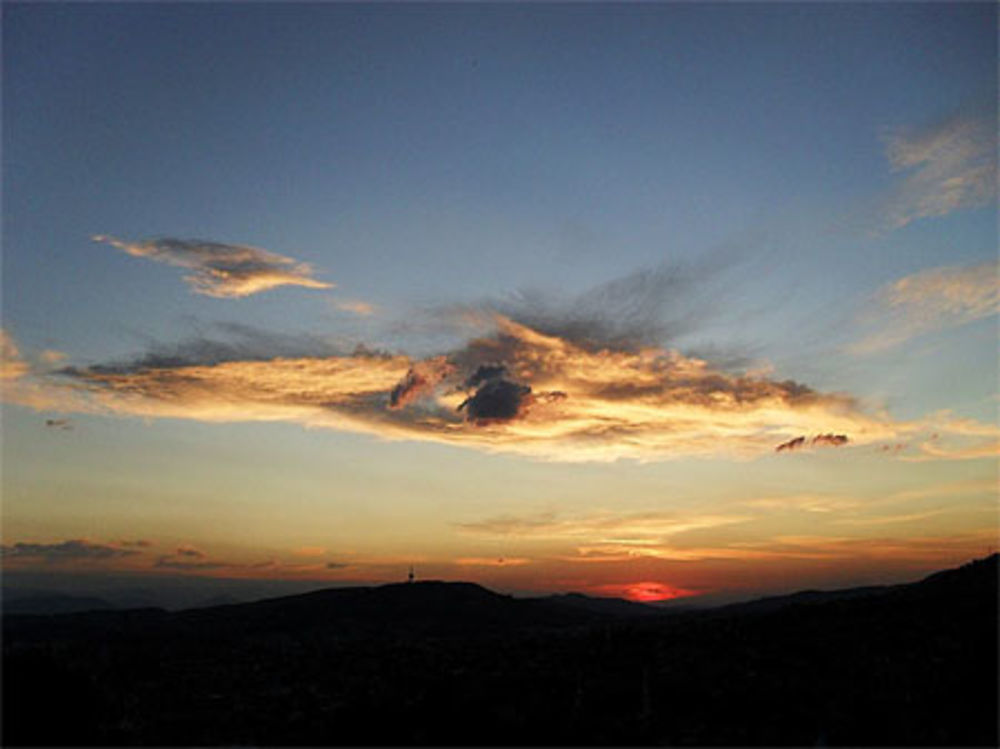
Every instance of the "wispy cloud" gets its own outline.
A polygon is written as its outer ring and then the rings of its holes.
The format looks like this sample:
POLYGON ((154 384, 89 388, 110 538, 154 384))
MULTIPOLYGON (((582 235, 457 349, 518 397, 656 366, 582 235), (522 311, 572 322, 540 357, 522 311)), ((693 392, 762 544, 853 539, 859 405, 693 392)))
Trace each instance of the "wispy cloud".
POLYGON ((995 259, 987 262, 969 266, 951 266, 932 268, 901 278, 881 288, 876 294, 872 304, 864 314, 863 323, 870 330, 861 340, 849 346, 850 351, 857 354, 866 354, 880 351, 896 346, 920 335, 961 325, 1000 313, 1000 267, 995 259))
POLYGON ((39 360, 43 363, 49 365, 55 365, 67 358, 67 354, 57 350, 47 349, 39 352, 39 360))
POLYGON ((474 522, 456 524, 461 532, 477 535, 578 541, 583 540, 593 544, 625 544, 637 546, 652 546, 669 537, 695 530, 738 524, 750 520, 750 515, 732 514, 682 514, 670 512, 645 512, 641 513, 601 513, 585 516, 562 518, 550 513, 520 517, 505 515, 474 522))
POLYGON ((45 427, 66 431, 72 431, 74 428, 74 422, 69 419, 61 418, 59 419, 45 419, 45 427))
POLYGON ((354 314, 360 317, 370 317, 376 313, 377 307, 373 304, 359 300, 344 300, 334 299, 330 301, 336 309, 354 314))
POLYGON ((531 564, 531 560, 527 558, 515 557, 464 557, 453 560, 455 564, 463 567, 467 566, 482 567, 517 567, 531 564))
POLYGON ((143 539, 136 539, 134 540, 120 540, 115 542, 115 545, 124 547, 147 548, 153 545, 150 541, 143 539))
POLYGON ((191 557, 180 555, 165 555, 158 558, 154 564, 155 568, 178 570, 184 571, 195 570, 203 570, 216 569, 229 566, 223 562, 191 557))
POLYGON ((907 174, 884 206, 885 221, 890 228, 900 228, 917 219, 943 216, 956 210, 987 205, 996 198, 997 152, 996 119, 994 113, 962 112, 923 130, 894 130, 885 135, 886 154, 893 170, 907 174))
POLYGON ((945 447, 938 444, 936 440, 929 440, 919 444, 920 453, 916 455, 905 455, 901 459, 908 462, 922 462, 932 460, 971 460, 985 458, 1000 458, 1000 439, 990 439, 985 441, 981 441, 974 444, 955 447, 945 447))
POLYGON ((956 534, 917 536, 856 537, 844 535, 782 535, 756 540, 712 546, 680 546, 667 544, 643 546, 620 543, 580 545, 574 555, 560 557, 565 561, 583 564, 627 563, 638 559, 677 562, 720 560, 742 561, 823 560, 891 560, 951 558, 981 554, 984 548, 996 539, 995 529, 956 534))
POLYGON ((0 380, 15 380, 27 374, 30 370, 28 363, 22 358, 21 353, 16 343, 6 330, 0 328, 0 380))
POLYGON ((854 498, 807 494, 799 495, 754 498, 743 502, 748 507, 764 509, 770 511, 782 511, 791 510, 812 513, 820 513, 825 514, 836 513, 857 508, 861 503, 854 498))
POLYGON ((288 257, 259 248, 200 240, 165 238, 131 242, 104 235, 95 235, 94 241, 107 243, 135 257, 141 257, 193 271, 183 278, 195 293, 218 298, 239 298, 274 288, 288 285, 319 289, 333 288, 333 284, 314 279, 312 267, 288 257))
POLYGON ((73 539, 55 543, 42 543, 20 542, 0 547, 4 559, 23 559, 53 563, 68 561, 106 560, 139 554, 136 550, 118 545, 95 543, 85 539, 73 539))

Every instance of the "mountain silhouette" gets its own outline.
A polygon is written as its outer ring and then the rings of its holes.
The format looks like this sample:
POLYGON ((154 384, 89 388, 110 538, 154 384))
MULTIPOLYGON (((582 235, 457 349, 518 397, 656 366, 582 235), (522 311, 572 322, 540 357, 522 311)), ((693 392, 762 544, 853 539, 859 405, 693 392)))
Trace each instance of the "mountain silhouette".
POLYGON ((3 601, 3 612, 9 614, 67 613, 112 609, 116 607, 105 599, 91 596, 79 596, 57 593, 43 593, 25 594, 16 595, 5 595, 3 601))
POLYGON ((471 583, 422 582, 326 590, 253 602, 168 612, 160 608, 4 617, 4 745, 640 745, 677 744, 721 746, 848 745, 997 745, 997 594, 999 557, 994 555, 908 584, 832 591, 810 591, 703 611, 669 612, 622 600, 567 595, 525 599, 498 594, 471 583), (60 720, 51 720, 53 705, 61 705, 60 720))

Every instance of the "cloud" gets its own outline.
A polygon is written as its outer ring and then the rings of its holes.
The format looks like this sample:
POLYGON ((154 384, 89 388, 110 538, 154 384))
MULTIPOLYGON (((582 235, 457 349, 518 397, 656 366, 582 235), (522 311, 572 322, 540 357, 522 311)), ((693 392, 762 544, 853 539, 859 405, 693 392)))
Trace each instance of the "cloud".
POLYGON ((333 300, 332 302, 337 309, 354 314, 360 317, 368 317, 375 314, 377 307, 370 303, 358 300, 333 300))
POLYGON ((884 218, 890 228, 900 228, 917 219, 944 216, 956 210, 989 205, 996 198, 997 150, 995 113, 961 112, 935 125, 921 130, 894 130, 885 135, 886 154, 893 171, 907 173, 884 207, 884 218))
POLYGON ((105 560, 140 554, 140 552, 115 545, 93 543, 85 539, 74 539, 55 543, 18 542, 12 545, 5 545, 0 548, 5 559, 21 559, 38 560, 50 563, 66 561, 82 561, 105 560))
MULTIPOLYGON (((208 422, 287 421, 310 427, 367 433, 388 439, 422 440, 559 461, 659 460, 695 456, 747 459, 772 453, 775 447, 809 433, 818 434, 815 444, 877 445, 892 442, 916 442, 935 431, 948 438, 1000 437, 1000 429, 981 423, 979 435, 971 435, 968 424, 945 414, 919 421, 899 422, 882 412, 870 412, 845 393, 821 393, 804 384, 767 375, 728 373, 671 348, 591 349, 565 338, 547 335, 501 315, 494 315, 492 330, 438 356, 420 359, 357 347, 349 354, 318 342, 319 354, 260 358, 255 347, 220 347, 212 343, 143 356, 133 361, 63 369, 60 374, 23 377, 3 393, 6 400, 41 409, 158 418, 185 418, 208 422)), ((950 449, 964 445, 941 443, 950 449)))
POLYGON ((500 567, 523 566, 531 563, 531 559, 516 557, 500 557, 496 558, 488 557, 464 557, 453 560, 455 564, 461 566, 494 567, 500 567))
POLYGON ((55 350, 48 349, 40 352, 39 354, 39 358, 42 363, 49 365, 57 364, 67 358, 67 354, 63 352, 55 350))
POLYGON ((799 436, 778 445, 775 449, 776 452, 793 451, 805 448, 806 446, 819 447, 825 446, 838 447, 847 444, 850 440, 845 434, 820 434, 808 439, 804 436, 799 436))
POLYGON ((804 494, 806 495, 797 495, 773 497, 764 497, 747 500, 743 504, 749 507, 765 509, 769 511, 784 511, 791 510, 803 512, 827 514, 856 509, 860 504, 858 500, 851 498, 835 497, 804 494))
POLYGON ((4 329, 0 328, 0 381, 20 379, 31 370, 24 360, 17 345, 13 339, 4 329))
POLYGON ((625 544, 599 544, 578 546, 576 555, 560 557, 563 561, 585 564, 602 564, 657 560, 679 562, 719 560, 749 561, 781 560, 860 560, 881 561, 897 559, 919 559, 925 561, 937 558, 967 557, 980 554, 985 545, 995 540, 995 529, 949 535, 862 537, 817 535, 780 535, 755 541, 743 541, 726 545, 681 547, 672 545, 640 546, 625 544))
POLYGON ((724 252, 714 252, 707 259, 691 264, 669 263, 638 270, 598 285, 582 293, 567 297, 558 297, 549 292, 527 289, 505 298, 492 300, 482 308, 451 309, 451 313, 492 316, 496 312, 544 335, 567 340, 586 350, 612 349, 630 351, 671 341, 703 325, 718 310, 710 284, 733 264, 724 252))
POLYGON ((215 569, 230 566, 226 564, 227 563, 182 556, 165 555, 158 558, 153 566, 157 568, 179 570, 196 570, 215 569))
POLYGON ((392 409, 399 409, 429 394, 450 375, 455 371, 455 367, 443 355, 431 359, 415 363, 408 370, 405 376, 390 392, 388 407, 392 409))
POLYGON ((849 346, 848 350, 856 354, 867 354, 891 348, 923 334, 958 326, 1000 313, 1000 267, 996 259, 971 266, 947 266, 928 269, 899 279, 879 289, 865 316, 864 322, 870 330, 861 340, 849 346))
POLYGON ((341 562, 335 562, 331 561, 326 563, 325 568, 330 570, 347 568, 351 566, 350 564, 341 562))
POLYGON ((178 547, 175 552, 175 555, 179 557, 201 559, 206 556, 204 552, 194 547, 187 545, 189 546, 178 547))
POLYGON ((530 538, 552 540, 586 541, 593 544, 627 544, 639 546, 655 545, 668 537, 691 531, 741 523, 751 519, 746 515, 693 514, 687 515, 670 512, 644 512, 640 513, 598 513, 578 517, 560 518, 551 513, 521 517, 505 515, 474 522, 456 524, 457 529, 465 533, 485 536, 530 538))
POLYGON ((59 419, 46 419, 45 423, 45 427, 68 431, 74 430, 74 422, 69 419, 61 418, 59 419))
POLYGON ((531 386, 518 384, 501 378, 488 379, 474 394, 458 406, 459 410, 465 409, 468 420, 477 424, 483 425, 516 419, 523 414, 523 408, 529 401, 531 386))
POLYGON ((312 546, 307 546, 294 549, 292 553, 298 556, 314 557, 323 556, 327 551, 326 547, 312 546))
POLYGON ((929 440, 919 444, 920 455, 904 455, 900 459, 907 462, 923 462, 931 460, 969 460, 985 458, 1000 458, 1000 440, 993 439, 959 447, 948 448, 938 445, 935 440, 929 440))
POLYGON ((202 240, 189 240, 166 238, 134 242, 123 241, 106 235, 95 235, 92 240, 109 244, 135 257, 141 257, 193 271, 183 278, 195 293, 218 298, 239 298, 281 286, 290 285, 318 289, 332 288, 333 284, 320 281, 312 277, 313 270, 309 265, 285 256, 255 247, 226 244, 202 240))
POLYGON ((314 358, 344 355, 345 351, 343 346, 323 336, 308 334, 275 333, 242 323, 232 322, 217 322, 209 326, 209 332, 198 329, 196 333, 176 343, 151 343, 146 353, 139 358, 123 362, 114 362, 96 365, 91 369, 108 373, 133 371, 139 369, 164 369, 195 365, 211 365, 227 362, 250 361, 266 361, 277 359, 314 358))

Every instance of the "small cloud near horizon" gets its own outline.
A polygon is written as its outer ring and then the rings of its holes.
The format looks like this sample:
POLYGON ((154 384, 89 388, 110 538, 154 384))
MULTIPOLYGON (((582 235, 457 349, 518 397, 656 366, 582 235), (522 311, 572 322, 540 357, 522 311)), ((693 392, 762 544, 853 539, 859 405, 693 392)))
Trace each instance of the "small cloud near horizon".
POLYGON ((4 559, 30 559, 52 563, 70 561, 106 560, 140 554, 141 552, 118 545, 94 543, 86 539, 72 539, 55 543, 18 542, 11 545, 0 546, 0 551, 4 559))

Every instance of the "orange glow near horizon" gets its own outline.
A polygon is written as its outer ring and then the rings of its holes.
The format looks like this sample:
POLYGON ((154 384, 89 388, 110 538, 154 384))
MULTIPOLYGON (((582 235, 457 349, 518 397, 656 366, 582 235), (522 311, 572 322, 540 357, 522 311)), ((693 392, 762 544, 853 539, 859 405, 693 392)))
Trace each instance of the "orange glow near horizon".
POLYGON ((681 588, 653 581, 643 581, 628 583, 603 585, 595 588, 595 592, 619 597, 638 602, 648 602, 665 601, 694 595, 695 591, 681 588))

